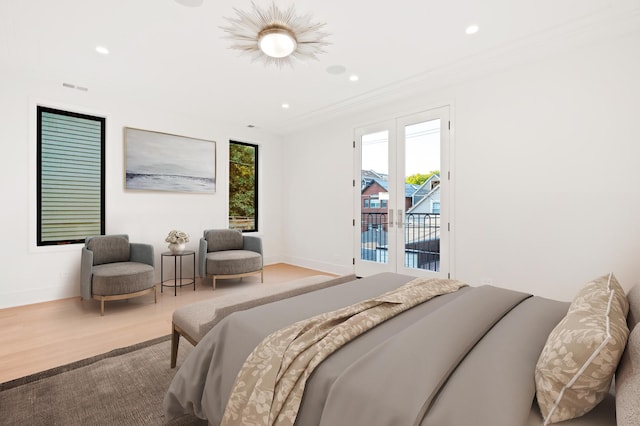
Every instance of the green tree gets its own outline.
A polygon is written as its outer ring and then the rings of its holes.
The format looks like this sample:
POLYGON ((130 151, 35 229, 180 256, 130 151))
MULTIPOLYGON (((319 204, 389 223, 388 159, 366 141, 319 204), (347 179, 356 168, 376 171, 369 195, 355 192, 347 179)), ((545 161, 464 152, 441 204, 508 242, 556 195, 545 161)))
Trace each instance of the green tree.
POLYGON ((255 148, 251 146, 247 146, 238 144, 230 144, 229 197, 229 216, 253 217, 255 213, 254 205, 255 197, 255 148))
POLYGON ((411 184, 417 185, 421 185, 428 180, 431 176, 436 175, 440 175, 440 171, 438 170, 432 170, 426 174, 418 173, 406 177, 406 183, 411 184))

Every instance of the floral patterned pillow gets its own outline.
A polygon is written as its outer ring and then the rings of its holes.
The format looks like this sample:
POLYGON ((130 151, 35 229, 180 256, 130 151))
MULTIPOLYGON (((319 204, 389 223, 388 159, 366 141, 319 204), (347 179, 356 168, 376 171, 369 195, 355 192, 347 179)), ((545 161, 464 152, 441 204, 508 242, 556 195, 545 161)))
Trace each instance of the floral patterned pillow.
POLYGON ((608 392, 618 363, 624 350, 629 332, 626 322, 629 305, 623 289, 612 273, 587 283, 572 302, 566 315, 551 332, 540 356, 535 371, 536 393, 539 406, 546 425, 582 416, 595 407, 608 392))

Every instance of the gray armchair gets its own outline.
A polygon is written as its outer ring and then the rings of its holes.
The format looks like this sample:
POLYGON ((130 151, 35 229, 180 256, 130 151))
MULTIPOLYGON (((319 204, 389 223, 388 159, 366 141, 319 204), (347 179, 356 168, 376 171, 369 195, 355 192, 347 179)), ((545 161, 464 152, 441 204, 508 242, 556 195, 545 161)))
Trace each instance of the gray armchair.
POLYGON ((221 229, 209 229, 204 231, 203 236, 200 240, 199 251, 199 273, 201 277, 211 276, 214 291, 216 287, 216 279, 239 278, 260 273, 261 282, 264 282, 262 244, 260 237, 244 235, 239 230, 221 229))
POLYGON ((130 243, 127 235, 116 235, 87 237, 82 251, 81 264, 81 298, 87 300, 92 298, 101 301, 101 315, 104 315, 104 301, 127 299, 153 292, 154 296, 154 303, 157 303, 154 267, 154 249, 150 244, 130 243))

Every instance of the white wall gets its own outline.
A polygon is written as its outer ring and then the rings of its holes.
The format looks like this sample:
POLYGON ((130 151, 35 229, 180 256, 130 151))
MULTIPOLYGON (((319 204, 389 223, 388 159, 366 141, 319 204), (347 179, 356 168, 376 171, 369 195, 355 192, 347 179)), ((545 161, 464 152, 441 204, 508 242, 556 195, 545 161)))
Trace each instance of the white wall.
POLYGON ((144 106, 133 98, 117 98, 108 94, 85 92, 63 88, 60 82, 36 81, 23 76, 1 74, 0 82, 0 114, 2 121, 0 129, 2 200, 1 214, 4 244, 0 244, 0 308, 70 297, 79 295, 80 245, 60 247, 36 247, 36 217, 35 213, 36 171, 35 106, 39 104, 86 113, 106 116, 106 233, 128 233, 131 241, 152 243, 155 249, 157 282, 160 280, 160 253, 167 250, 164 238, 171 229, 182 229, 192 236, 186 248, 196 250, 204 228, 227 227, 228 199, 228 139, 260 144, 260 234, 263 238, 266 264, 282 261, 282 191, 281 138, 253 129, 235 126, 190 112, 175 112, 167 108, 144 106), (123 127, 133 127, 217 141, 217 190, 215 194, 124 191, 124 172, 123 127))
POLYGON ((627 289, 640 280, 640 262, 635 262, 640 250, 640 172, 636 161, 640 156, 640 128, 637 124, 640 107, 640 37, 638 33, 500 71, 485 77, 433 91, 419 90, 399 101, 340 117, 289 136, 284 143, 278 137, 187 112, 177 113, 159 106, 141 107, 143 100, 65 89, 57 82, 32 80, 27 77, 3 73, 0 82, 0 144, 3 155, 0 170, 2 205, 0 212, 4 233, 0 251, 0 308, 79 295, 80 246, 35 248, 35 107, 37 103, 107 116, 107 233, 128 233, 132 240, 154 243, 158 266, 160 252, 166 249, 164 238, 169 229, 180 228, 193 235, 188 247, 194 249, 203 228, 227 225, 227 143, 229 139, 261 143, 261 227, 267 263, 283 261, 337 273, 352 271, 353 243, 353 129, 377 121, 450 103, 453 107, 454 187, 454 277, 475 285, 490 279, 494 284, 568 301, 584 281, 612 270, 627 289), (217 194, 213 195, 124 191, 122 129, 124 125, 217 141, 217 194))
POLYGON ((591 278, 613 271, 626 289, 640 280, 640 187, 640 118, 640 34, 636 33, 550 56, 439 90, 414 94, 399 102, 341 118, 289 135, 284 150, 287 160, 285 209, 287 218, 286 249, 289 261, 341 272, 352 270, 353 245, 352 208, 353 186, 353 129, 362 125, 450 102, 453 106, 454 252, 453 276, 475 286, 484 282, 569 301, 581 285, 591 278))

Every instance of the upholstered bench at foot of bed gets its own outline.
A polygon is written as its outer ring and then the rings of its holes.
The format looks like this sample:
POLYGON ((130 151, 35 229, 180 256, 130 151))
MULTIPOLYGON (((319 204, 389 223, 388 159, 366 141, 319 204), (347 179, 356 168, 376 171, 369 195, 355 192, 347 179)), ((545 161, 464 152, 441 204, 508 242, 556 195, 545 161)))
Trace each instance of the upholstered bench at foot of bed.
POLYGON ((233 312, 247 309, 286 298, 325 288, 355 280, 355 275, 348 275, 340 277, 335 277, 323 275, 316 275, 278 284, 269 284, 251 287, 245 290, 241 290, 208 300, 187 305, 177 309, 173 312, 172 330, 171 368, 175 367, 180 336, 182 336, 194 346, 203 338, 206 333, 225 317, 233 312))

